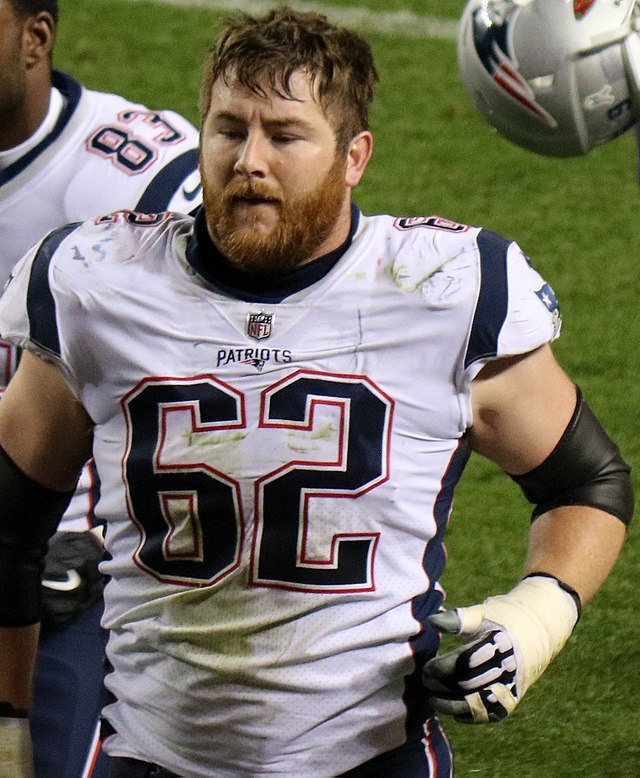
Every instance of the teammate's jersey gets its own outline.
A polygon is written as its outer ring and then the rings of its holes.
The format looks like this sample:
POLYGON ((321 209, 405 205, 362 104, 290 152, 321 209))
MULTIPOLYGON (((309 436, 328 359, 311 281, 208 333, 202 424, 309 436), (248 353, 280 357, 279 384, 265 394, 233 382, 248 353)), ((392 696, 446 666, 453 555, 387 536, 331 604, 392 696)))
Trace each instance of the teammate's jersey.
POLYGON ((4 284, 14 263, 50 230, 68 223, 124 208, 142 211, 169 210, 190 213, 201 201, 197 161, 198 132, 185 118, 171 111, 154 111, 117 95, 93 91, 83 87, 68 75, 54 71, 53 84, 63 97, 63 108, 53 128, 34 149, 0 172, 0 231, 2 250, 0 257, 0 286, 4 284))
POLYGON ((184 776, 335 776, 403 742, 431 714, 419 681, 421 664, 436 653, 438 639, 425 620, 442 605, 443 541, 455 487, 468 456, 465 433, 472 422, 470 382, 488 360, 529 351, 557 337, 560 319, 553 293, 516 246, 489 232, 436 218, 361 217, 350 246, 328 272, 277 302, 254 302, 223 292, 194 237, 191 217, 123 213, 59 231, 19 265, 0 302, 2 335, 59 363, 72 390, 95 422, 94 456, 104 486, 96 514, 107 522, 108 575, 104 623, 112 632, 107 653, 114 668, 106 683, 117 699, 105 712, 116 733, 106 743, 107 752, 158 762, 184 776), (29 305, 33 294, 45 303, 29 305))
MULTIPOLYGON (((171 210, 189 213, 201 203, 201 191, 197 169, 198 132, 186 119, 171 111, 154 111, 119 96, 86 89, 66 74, 53 72, 53 85, 62 95, 63 107, 54 125, 36 146, 0 172, 0 289, 4 284, 14 264, 49 231, 59 226, 123 208, 145 211, 171 210)), ((64 529, 86 529, 91 506, 95 476, 88 468, 83 474, 78 491, 68 511, 64 529)), ((0 340, 0 395, 4 390, 16 366, 16 350, 0 340)))

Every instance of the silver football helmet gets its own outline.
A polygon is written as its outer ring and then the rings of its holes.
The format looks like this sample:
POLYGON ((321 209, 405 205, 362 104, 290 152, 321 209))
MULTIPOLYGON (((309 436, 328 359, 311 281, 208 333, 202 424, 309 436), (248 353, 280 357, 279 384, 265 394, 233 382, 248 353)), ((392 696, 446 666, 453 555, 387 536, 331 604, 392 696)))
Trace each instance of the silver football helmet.
POLYGON ((458 40, 458 60, 462 82, 481 114, 507 139, 531 151, 548 156, 570 156, 583 154, 621 134, 640 120, 640 0, 469 0, 460 22, 458 40))

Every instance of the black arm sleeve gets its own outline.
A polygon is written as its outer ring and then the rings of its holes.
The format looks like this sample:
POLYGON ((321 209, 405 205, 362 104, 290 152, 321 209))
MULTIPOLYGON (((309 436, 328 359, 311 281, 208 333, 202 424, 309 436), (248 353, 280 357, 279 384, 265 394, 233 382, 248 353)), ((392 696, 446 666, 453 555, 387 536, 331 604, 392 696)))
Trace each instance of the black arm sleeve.
POLYGON ((73 494, 73 490, 62 493, 43 487, 23 473, 0 445, 0 626, 18 627, 38 622, 40 618, 41 588, 40 583, 48 541, 53 534, 73 494))
POLYGON ((622 458, 617 446, 609 437, 585 401, 579 389, 573 416, 557 445, 545 461, 529 472, 518 476, 511 476, 520 486, 527 499, 535 505, 532 516, 532 520, 551 509, 566 505, 579 505, 595 507, 613 515, 626 524, 630 523, 634 509, 634 498, 630 476, 630 468, 622 458))

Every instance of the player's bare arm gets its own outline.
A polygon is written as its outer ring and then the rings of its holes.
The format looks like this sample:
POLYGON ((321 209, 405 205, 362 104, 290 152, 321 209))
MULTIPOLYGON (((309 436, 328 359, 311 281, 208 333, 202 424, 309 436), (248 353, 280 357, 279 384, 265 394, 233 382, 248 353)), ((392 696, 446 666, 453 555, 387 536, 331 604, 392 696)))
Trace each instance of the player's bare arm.
POLYGON ((482 369, 472 384, 473 424, 470 432, 472 449, 495 462, 508 473, 516 475, 527 472, 544 460, 559 440, 573 413, 576 401, 576 388, 555 360, 550 345, 545 345, 532 352, 491 362, 482 369))
POLYGON ((4 394, 0 410, 0 444, 16 465, 28 476, 43 486, 56 491, 66 491, 74 487, 80 470, 91 454, 92 422, 84 409, 72 394, 60 371, 55 365, 25 351, 15 376, 4 394))
POLYGON ((25 352, 19 368, 0 405, 0 445, 3 449, 0 476, 7 498, 2 506, 0 538, 0 574, 4 585, 12 583, 12 601, 3 602, 0 624, 0 701, 3 711, 1 741, 3 765, 11 765, 17 775, 29 775, 31 758, 26 711, 31 703, 33 667, 38 639, 37 606, 39 587, 39 567, 46 548, 46 540, 67 504, 81 468, 90 454, 91 442, 91 423, 85 412, 72 395, 57 367, 25 352))
MULTIPOLYGON (((25 352, 19 368, 0 405, 0 445, 4 450, 1 472, 3 485, 11 490, 14 506, 9 499, 3 507, 1 542, 6 549, 21 542, 19 520, 12 516, 21 502, 20 495, 24 492, 24 524, 45 517, 47 503, 64 502, 63 495, 73 489, 81 468, 90 454, 91 438, 91 422, 84 410, 74 398, 56 366, 25 352), (37 501, 43 512, 28 506, 37 501), (32 490, 42 488, 37 500, 32 490)), ((30 672, 37 639, 37 626, 29 624, 8 627, 6 619, 0 632, 0 649, 3 673, 0 677, 0 700, 20 709, 28 707, 30 692, 30 672)), ((33 527, 33 532, 24 541, 28 544, 41 533, 40 527, 33 527)), ((12 561, 3 558, 4 567, 12 561)))
MULTIPOLYGON (((568 425, 576 407, 576 388, 555 360, 549 345, 526 355, 487 366, 473 382, 474 423, 471 432, 472 448, 495 462, 511 475, 522 475, 539 466, 555 448, 568 425)), ((604 581, 615 563, 625 536, 625 525, 615 517, 589 506, 562 506, 551 513, 540 516, 532 524, 530 557, 527 561, 525 572, 539 570, 556 576, 578 591, 583 602, 590 600, 604 581)))
POLYGON ((428 662, 424 681, 432 691, 435 707, 463 721, 478 722, 496 721, 510 714, 526 691, 565 644, 579 618, 582 605, 592 599, 613 568, 621 550, 633 506, 626 464, 584 401, 581 394, 559 366, 548 345, 520 357, 500 360, 481 371, 472 388, 474 420, 470 435, 473 449, 496 462, 516 479, 531 502, 536 502, 523 580, 509 593, 488 598, 483 603, 431 618, 440 631, 456 633, 468 640, 462 647, 428 662))

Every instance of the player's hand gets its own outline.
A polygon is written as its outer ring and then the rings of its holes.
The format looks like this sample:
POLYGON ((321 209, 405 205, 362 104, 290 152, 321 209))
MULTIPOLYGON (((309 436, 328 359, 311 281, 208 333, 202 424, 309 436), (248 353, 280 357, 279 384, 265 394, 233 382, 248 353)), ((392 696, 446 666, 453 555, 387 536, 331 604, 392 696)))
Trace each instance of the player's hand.
POLYGON ((482 723, 502 720, 515 709, 529 687, 542 673, 565 644, 579 618, 579 608, 575 598, 552 577, 537 575, 524 579, 509 593, 488 598, 481 604, 440 613, 428 618, 441 633, 460 635, 465 641, 460 647, 431 659, 424 667, 423 680, 430 693, 431 703, 438 712, 454 716, 456 720, 471 723, 482 723))
POLYGON ((20 718, 0 717, 0 778, 32 778, 33 774, 31 742, 28 718, 20 718))
POLYGON ((97 568, 104 555, 102 542, 93 531, 88 530, 81 532, 57 531, 50 541, 42 579, 42 612, 41 619, 43 627, 61 627, 70 621, 101 598, 104 586, 104 577, 97 568))

